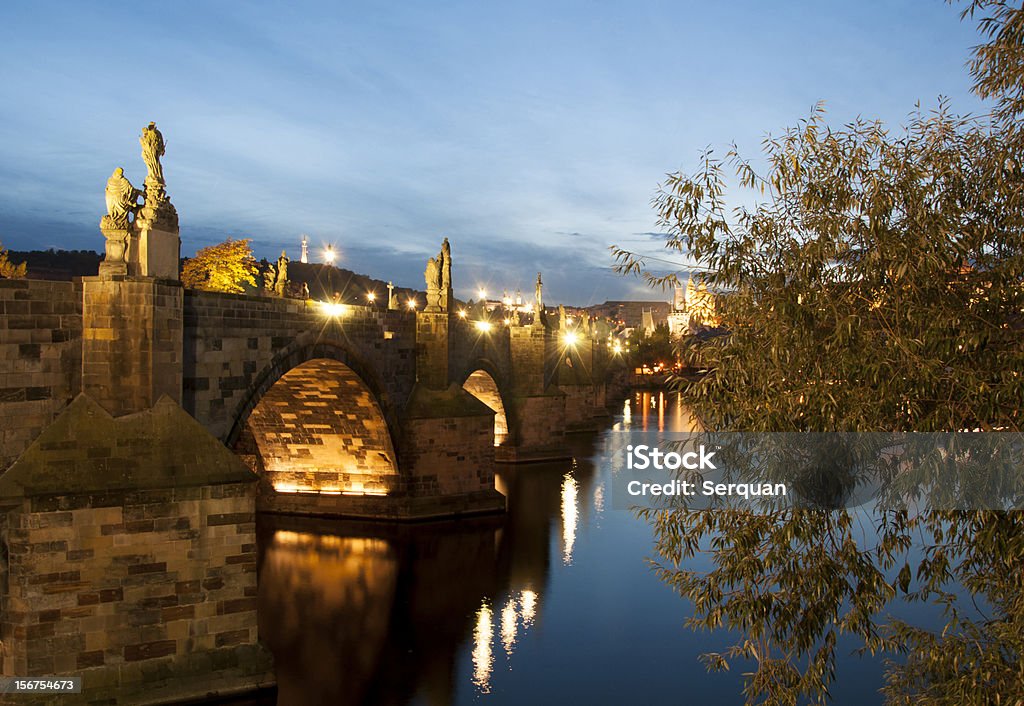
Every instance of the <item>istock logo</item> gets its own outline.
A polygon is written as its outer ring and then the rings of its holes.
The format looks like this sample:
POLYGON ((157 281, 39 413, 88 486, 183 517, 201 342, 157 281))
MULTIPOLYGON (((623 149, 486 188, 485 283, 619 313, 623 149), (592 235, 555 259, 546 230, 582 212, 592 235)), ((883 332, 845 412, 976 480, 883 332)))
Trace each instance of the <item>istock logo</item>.
POLYGON ((676 470, 681 467, 690 470, 717 470, 711 459, 715 455, 715 451, 707 452, 704 445, 700 445, 698 450, 686 452, 681 454, 673 451, 665 453, 656 447, 653 448, 647 445, 627 445, 627 468, 631 470, 645 470, 651 468, 659 470, 676 470))

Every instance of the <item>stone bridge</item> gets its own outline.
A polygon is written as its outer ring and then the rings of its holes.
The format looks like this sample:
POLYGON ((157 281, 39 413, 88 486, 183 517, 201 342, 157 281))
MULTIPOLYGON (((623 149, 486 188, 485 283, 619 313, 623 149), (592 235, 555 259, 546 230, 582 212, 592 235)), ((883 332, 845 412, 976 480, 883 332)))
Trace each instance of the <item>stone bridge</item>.
POLYGON ((256 511, 382 519, 417 519, 503 511, 506 499, 494 488, 495 463, 549 458, 562 454, 565 432, 591 427, 604 410, 605 345, 583 328, 552 327, 539 304, 529 325, 489 318, 483 307, 463 316, 452 293, 450 247, 428 262, 424 311, 322 304, 289 298, 283 260, 271 290, 247 296, 185 289, 178 280, 180 245, 177 212, 170 202, 159 161, 164 139, 152 122, 140 137, 147 174, 144 192, 134 188, 117 168, 106 185, 107 214, 99 222, 107 247, 98 275, 70 282, 0 279, 0 676, 82 676, 81 703, 182 702, 272 683, 270 656, 258 642, 256 511))
POLYGON ((481 322, 482 310, 473 317, 446 305, 420 311, 316 303, 282 297, 227 294, 185 289, 176 280, 116 274, 73 282, 0 281, 0 358, 6 365, 0 380, 0 416, 3 439, 0 467, 8 468, 79 393, 85 393, 116 418, 152 408, 164 394, 178 404, 212 435, 240 455, 260 476, 259 508, 292 513, 404 518, 437 516, 500 509, 504 502, 493 486, 494 463, 538 460, 562 455, 564 433, 591 428, 604 411, 604 376, 607 364, 605 342, 549 326, 543 313, 530 323, 481 322))

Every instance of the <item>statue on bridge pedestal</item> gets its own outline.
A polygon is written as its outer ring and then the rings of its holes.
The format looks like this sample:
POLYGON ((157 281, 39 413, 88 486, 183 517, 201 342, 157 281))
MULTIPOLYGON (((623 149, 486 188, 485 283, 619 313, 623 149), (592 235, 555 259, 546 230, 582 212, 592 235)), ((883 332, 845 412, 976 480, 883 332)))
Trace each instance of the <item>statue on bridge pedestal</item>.
POLYGON ((128 215, 134 218, 141 206, 139 199, 143 197, 143 192, 135 188, 125 176, 123 168, 118 167, 113 172, 106 185, 105 192, 105 203, 108 214, 101 218, 100 227, 105 239, 105 256, 100 268, 103 275, 127 274, 127 265, 129 241, 133 224, 128 215))
POLYGON ((153 121, 142 130, 139 140, 142 151, 142 157, 147 169, 147 175, 145 179, 145 203, 142 213, 142 218, 152 228, 163 230, 177 230, 178 222, 177 213, 166 194, 166 184, 160 159, 165 155, 165 142, 161 132, 157 128, 153 121))
POLYGON ((143 192, 135 188, 125 176, 123 168, 118 167, 113 172, 107 183, 105 191, 105 201, 108 214, 101 220, 101 228, 115 228, 126 229, 130 228, 129 213, 134 217, 140 207, 139 198, 143 197, 143 192))
POLYGON ((542 285, 541 272, 538 272, 536 281, 535 290, 534 315, 533 326, 541 326, 545 325, 545 317, 542 293, 542 285))
POLYGON ((274 290, 277 296, 282 297, 286 296, 288 281, 288 275, 287 268, 290 261, 284 249, 277 261, 276 272, 276 278, 274 284, 274 290))
POLYGON ((162 134, 156 127, 154 122, 150 122, 148 126, 144 128, 139 139, 142 150, 143 160, 147 167, 147 175, 146 180, 147 186, 151 181, 161 186, 166 186, 162 170, 160 159, 165 153, 165 144, 162 134))
POLYGON ((426 311, 448 311, 451 298, 451 254, 449 241, 446 237, 443 242, 441 251, 436 257, 432 257, 428 260, 426 269, 424 274, 426 286, 426 311))

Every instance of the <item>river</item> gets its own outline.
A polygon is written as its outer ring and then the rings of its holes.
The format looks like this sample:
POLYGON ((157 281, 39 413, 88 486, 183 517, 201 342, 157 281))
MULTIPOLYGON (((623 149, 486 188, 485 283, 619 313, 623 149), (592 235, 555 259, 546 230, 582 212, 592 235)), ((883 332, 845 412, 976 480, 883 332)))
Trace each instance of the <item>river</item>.
MULTIPOLYGON (((696 633, 682 625, 690 606, 659 580, 647 562, 654 552, 651 528, 628 511, 611 509, 611 468, 594 458, 606 435, 625 428, 687 432, 693 423, 673 393, 643 392, 626 400, 601 433, 570 437, 571 461, 500 467, 497 485, 509 497, 508 517, 415 526, 260 518, 259 615, 261 637, 275 655, 279 704, 520 704, 743 703, 742 663, 725 673, 708 673, 698 656, 727 646, 737 637, 724 632, 696 633)), ((882 665, 876 660, 851 656, 841 640, 834 704, 880 703, 882 665)))

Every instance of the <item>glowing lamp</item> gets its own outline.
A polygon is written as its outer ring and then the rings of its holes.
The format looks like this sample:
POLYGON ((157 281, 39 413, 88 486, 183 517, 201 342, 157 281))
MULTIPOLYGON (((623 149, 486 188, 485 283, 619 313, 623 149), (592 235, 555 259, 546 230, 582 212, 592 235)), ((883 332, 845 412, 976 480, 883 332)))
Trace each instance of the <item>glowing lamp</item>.
POLYGON ((575 346, 578 340, 578 335, 574 332, 566 332, 563 337, 563 342, 568 346, 575 346))
POLYGON ((334 318, 342 317, 346 312, 346 306, 340 303, 324 302, 319 302, 320 308, 325 315, 334 318))
POLYGON ((484 333, 490 332, 492 328, 492 324, 488 321, 477 321, 474 325, 477 330, 484 333))

